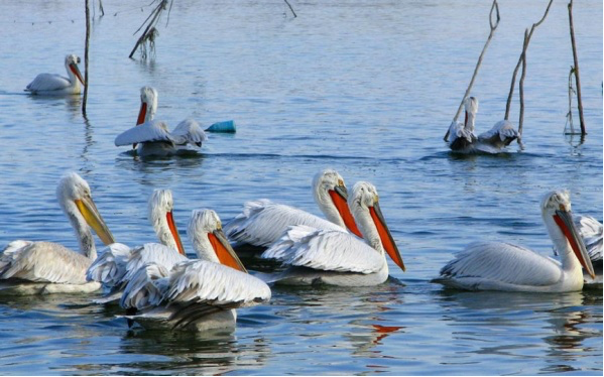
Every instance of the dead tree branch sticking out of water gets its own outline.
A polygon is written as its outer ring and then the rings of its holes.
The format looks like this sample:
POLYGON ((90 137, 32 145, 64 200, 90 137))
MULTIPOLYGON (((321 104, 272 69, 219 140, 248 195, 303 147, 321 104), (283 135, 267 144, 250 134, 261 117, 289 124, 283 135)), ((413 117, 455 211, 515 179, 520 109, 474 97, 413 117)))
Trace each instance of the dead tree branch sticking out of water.
MULTIPOLYGON (((160 2, 143 23, 134 33, 135 34, 142 29, 145 24, 149 21, 149 22, 143 33, 139 38, 129 56, 131 59, 138 48, 141 44, 149 43, 151 52, 152 50, 153 52, 155 39, 158 35, 158 31, 154 26, 157 22, 162 12, 167 8, 168 0, 160 0, 160 2)), ((144 59, 147 57, 146 48, 143 51, 142 58, 144 59)))
POLYGON ((296 17, 297 19, 297 15, 294 10, 292 6, 289 2, 288 0, 284 0, 285 2, 288 6, 292 13, 295 19, 296 17))
MULTIPOLYGON (((482 63, 483 57, 488 47, 498 25, 500 20, 500 16, 499 11, 497 0, 494 0, 489 14, 489 20, 490 32, 486 42, 480 55, 477 62, 473 75, 454 117, 452 123, 456 122, 460 114, 465 99, 470 92, 472 88, 479 69, 482 63), (495 10, 496 16, 495 22, 493 19, 493 13, 495 10)), ((449 133, 448 129, 443 139, 448 142, 449 133)))
POLYGON ((573 0, 570 0, 568 7, 569 16, 570 34, 573 53, 574 63, 574 69, 573 69, 575 77, 577 99, 580 122, 581 132, 582 135, 586 135, 586 128, 584 120, 582 99, 581 94, 581 90, 578 57, 575 40, 574 26, 572 12, 573 0))
POLYGON ((85 80, 84 89, 83 99, 82 106, 82 113, 84 118, 88 117, 87 116, 86 107, 88 94, 89 80, 89 50, 90 28, 90 17, 89 0, 86 0, 85 4, 86 26, 85 49, 85 58, 84 56, 85 64, 85 75, 84 82, 85 80))
MULTIPOLYGON (((543 16, 537 23, 533 24, 529 32, 527 28, 525 31, 525 37, 523 41, 523 49, 513 73, 510 89, 506 105, 506 110, 504 118, 505 120, 509 120, 509 115, 517 74, 520 67, 522 64, 523 70, 519 85, 520 97, 520 111, 518 131, 521 136, 522 134, 522 126, 524 106, 523 99, 523 81, 525 76, 526 64, 526 54, 530 41, 535 29, 542 23, 543 23, 549 12, 549 10, 554 0, 550 0, 543 16)), ((520 143, 521 138, 518 139, 520 143)))

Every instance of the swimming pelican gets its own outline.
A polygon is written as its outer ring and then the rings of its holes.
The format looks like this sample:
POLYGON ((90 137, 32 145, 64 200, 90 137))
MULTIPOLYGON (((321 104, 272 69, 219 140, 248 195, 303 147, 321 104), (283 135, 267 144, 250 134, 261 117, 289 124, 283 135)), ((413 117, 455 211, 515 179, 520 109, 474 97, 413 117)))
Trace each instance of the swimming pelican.
POLYGON ((30 94, 49 95, 73 95, 80 94, 81 90, 80 82, 81 84, 86 85, 77 64, 80 63, 80 58, 73 54, 65 56, 65 67, 69 78, 66 78, 59 75, 46 73, 40 74, 26 87, 25 91, 32 93, 30 94))
POLYGON ((483 133, 476 137, 474 133, 475 127, 474 128, 475 119, 478 108, 478 100, 474 97, 469 97, 464 101, 465 109, 465 121, 463 124, 459 122, 453 123, 450 128, 449 133, 451 137, 449 141, 449 146, 452 151, 463 153, 474 153, 478 152, 493 153, 497 153, 519 137, 518 133, 509 121, 503 120, 495 124, 491 130, 483 133))
POLYGON ((471 244, 452 261, 442 268, 440 272, 441 278, 435 281, 454 287, 471 290, 486 290, 544 292, 563 292, 581 290, 584 284, 581 266, 594 278, 594 270, 585 246, 572 220, 570 197, 568 191, 554 191, 545 195, 541 203, 542 216, 550 237, 560 254, 561 263, 522 247, 506 243, 492 242, 480 242, 471 244))
POLYGON ((97 209, 91 195, 91 191, 87 182, 75 173, 70 173, 61 178, 57 190, 57 197, 62 209, 69 219, 75 231, 79 242, 80 252, 76 252, 56 243, 40 241, 27 241, 19 240, 11 242, 5 249, 0 257, 0 285, 4 286, 3 294, 27 295, 34 294, 84 292, 90 292, 100 288, 100 284, 96 282, 86 282, 86 271, 97 255, 94 240, 90 228, 92 227, 100 239, 106 244, 114 243, 113 237, 97 209))
POLYGON ((235 241, 240 244, 245 243, 260 247, 268 247, 277 240, 284 233, 288 226, 297 225, 304 225, 323 230, 338 230, 347 228, 356 235, 362 236, 356 225, 347 203, 348 193, 343 179, 339 173, 332 169, 325 169, 315 175, 313 181, 313 193, 315 201, 328 220, 325 220, 302 210, 289 206, 275 203, 267 199, 262 199, 245 203, 242 213, 238 215, 225 226, 225 232, 231 241, 235 241))
MULTIPOLYGON (((171 190, 163 189, 155 189, 148 202, 149 219, 160 242, 165 247, 156 247, 152 242, 132 249, 122 244, 113 244, 108 246, 103 254, 87 269, 87 280, 101 283, 106 287, 111 289, 111 294, 107 297, 111 298, 115 291, 121 290, 138 269, 143 265, 150 262, 160 263, 168 267, 187 259, 173 216, 173 196, 171 190)), ((99 302, 106 302, 105 299, 99 302)))
POLYGON ((141 267, 125 289, 120 305, 128 311, 137 313, 126 317, 137 322, 147 329, 168 326, 172 328, 199 331, 222 329, 234 329, 237 317, 236 308, 247 307, 269 302, 271 295, 270 289, 262 280, 247 274, 245 268, 231 247, 222 231, 220 219, 213 210, 197 210, 193 212, 187 231, 199 258, 177 264, 170 269, 153 263, 141 267))
POLYGON ((352 195, 348 201, 351 210, 363 236, 364 240, 341 230, 319 230, 304 226, 293 226, 274 244, 262 254, 261 258, 276 259, 294 268, 284 271, 283 278, 274 279, 283 284, 304 285, 319 283, 343 286, 370 286, 382 283, 387 279, 389 271, 385 256, 386 252, 401 269, 405 271, 402 258, 386 224, 380 208, 377 190, 370 182, 358 182, 353 186, 352 195))
POLYGON ((167 123, 162 121, 153 120, 156 111, 158 94, 154 88, 146 86, 141 88, 141 106, 137 120, 137 126, 127 130, 116 137, 115 142, 116 146, 128 145, 132 144, 135 149, 138 144, 137 154, 140 156, 166 156, 175 154, 187 150, 189 144, 195 147, 201 148, 202 144, 207 138, 206 134, 201 128, 198 122, 192 119, 187 119, 178 124, 176 128, 170 133, 167 123))

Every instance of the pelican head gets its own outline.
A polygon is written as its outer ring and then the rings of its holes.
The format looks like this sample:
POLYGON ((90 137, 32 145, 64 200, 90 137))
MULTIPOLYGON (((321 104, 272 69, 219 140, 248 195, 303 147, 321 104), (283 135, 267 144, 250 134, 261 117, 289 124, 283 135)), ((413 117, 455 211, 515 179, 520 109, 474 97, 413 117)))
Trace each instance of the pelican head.
POLYGON ((158 95, 157 91, 153 87, 145 86, 140 89, 141 106, 138 117, 137 121, 137 125, 144 123, 151 120, 155 117, 155 113, 157 108, 158 100, 158 95))
POLYGON ((77 234, 80 245, 80 250, 85 253, 91 258, 96 258, 96 251, 90 228, 91 227, 106 246, 115 242, 113 237, 97 208, 92 198, 91 190, 87 182, 74 172, 72 172, 63 176, 60 180, 56 192, 57 198, 64 212, 68 217, 77 234))
POLYGON ((232 248, 227 238, 222 230, 222 225, 220 219, 215 211, 208 209, 193 210, 188 228, 188 235, 194 246, 199 258, 222 264, 244 272, 248 272, 232 248))
POLYGON ((348 229, 357 236, 362 237, 351 213, 347 202, 348 198, 348 193, 342 176, 334 169, 327 168, 317 173, 313 179, 313 193, 315 200, 326 216, 330 221, 343 227, 348 229))
POLYGON ((591 276, 593 279, 595 276, 593 266, 583 240, 575 226, 572 217, 570 195, 567 190, 551 191, 545 195, 541 202, 542 215, 548 229, 550 236, 556 245, 564 262, 568 255, 572 252, 580 263, 591 276))
POLYGON ((83 85, 87 85, 86 84, 80 71, 78 65, 81 61, 79 57, 73 54, 72 54, 65 56, 65 64, 67 71, 72 73, 83 85))
POLYGON ((363 236, 372 247, 383 253, 385 250, 394 262, 405 272, 405 267, 402 258, 387 226, 379 205, 379 196, 374 185, 368 182, 360 181, 353 185, 352 194, 349 198, 349 205, 356 221, 359 225, 363 236))
POLYGON ((161 243, 179 252, 180 254, 185 255, 185 252, 175 223, 173 217, 173 198, 171 190, 163 189, 155 189, 150 198, 148 206, 149 212, 149 219, 159 238, 161 243))

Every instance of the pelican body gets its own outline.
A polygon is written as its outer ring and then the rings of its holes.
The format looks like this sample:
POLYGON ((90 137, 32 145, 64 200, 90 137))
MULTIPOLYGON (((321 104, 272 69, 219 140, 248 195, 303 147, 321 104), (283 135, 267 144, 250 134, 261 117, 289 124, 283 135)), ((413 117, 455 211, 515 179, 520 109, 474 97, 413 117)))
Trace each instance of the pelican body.
POLYGON ((274 244, 262 254, 262 258, 278 260, 292 268, 276 279, 279 283, 295 285, 324 284, 342 286, 370 286, 382 283, 388 278, 389 269, 385 256, 386 252, 404 272, 405 267, 397 247, 386 224, 380 208, 377 190, 370 182, 358 182, 354 186, 348 203, 364 239, 360 238, 341 230, 319 230, 304 226, 293 226, 274 244))
POLYGON ((141 106, 137 120, 136 126, 127 130, 115 138, 115 146, 131 145, 136 148, 138 156, 169 156, 183 152, 190 151, 189 145, 197 148, 201 148, 202 144, 207 138, 206 134, 202 129, 198 122, 190 118, 180 122, 173 131, 169 131, 167 123, 163 121, 154 120, 158 101, 158 92, 153 88, 146 86, 141 89, 141 106))
POLYGON ((564 292, 581 290, 584 283, 582 265, 593 279, 594 271, 585 246, 572 220, 570 197, 568 191, 554 191, 545 195, 541 203, 542 216, 550 237, 559 253, 561 262, 543 256, 525 248, 508 243, 492 242, 479 242, 471 244, 453 260, 440 270, 441 277, 436 281, 452 287, 470 290, 484 290, 542 292, 564 292))
POLYGON ((188 234, 199 259, 181 262, 169 269, 154 263, 147 264, 139 269, 124 291, 120 305, 129 312, 136 312, 126 317, 137 322, 147 329, 160 328, 168 328, 198 331, 217 330, 226 330, 231 331, 235 328, 237 315, 235 309, 269 302, 271 295, 270 288, 261 280, 248 274, 245 268, 231 247, 224 234, 217 214, 211 210, 195 210, 192 215, 188 229, 188 234))
POLYGON ((35 95, 57 96, 66 95, 76 95, 81 93, 81 85, 79 84, 86 85, 77 64, 80 63, 80 58, 72 54, 65 57, 65 66, 68 76, 67 78, 56 74, 43 73, 38 75, 31 83, 27 85, 25 91, 35 95))
POLYGON ((339 173, 332 169, 325 169, 315 175, 312 186, 314 199, 320 209, 326 216, 327 220, 290 206, 275 203, 267 199, 246 202, 242 213, 238 215, 225 226, 225 232, 230 239, 238 244, 249 244, 254 246, 266 248, 279 239, 289 226, 302 225, 323 230, 343 230, 348 229, 355 234, 361 236, 347 203, 348 193, 343 179, 339 173))
POLYGON ((113 237, 97 209, 91 195, 91 191, 88 183, 75 173, 69 173, 60 180, 57 190, 57 197, 62 209, 69 219, 76 233, 79 243, 79 253, 56 243, 18 240, 9 243, 0 256, 0 287, 3 294, 25 295, 55 293, 90 292, 100 288, 100 284, 96 282, 87 282, 86 277, 86 271, 97 255, 91 227, 105 244, 110 244, 114 242, 113 237))
POLYGON ((495 154, 501 151, 520 136, 514 128, 511 122, 503 120, 495 124, 492 129, 477 136, 475 134, 475 120, 478 107, 478 100, 474 97, 467 97, 464 102, 465 110, 465 119, 464 123, 456 122, 451 124, 449 131, 451 137, 449 141, 449 146, 452 151, 463 153, 488 153, 495 154))
POLYGON ((112 301, 115 297, 115 293, 121 291, 141 266, 151 262, 159 264, 170 269, 174 264, 188 260, 173 217, 173 196, 171 190, 161 189, 155 189, 148 202, 149 213, 148 217, 161 244, 149 243, 131 249, 123 244, 115 244, 109 245, 101 256, 87 269, 87 280, 101 283, 110 290, 109 299, 100 302, 112 301))

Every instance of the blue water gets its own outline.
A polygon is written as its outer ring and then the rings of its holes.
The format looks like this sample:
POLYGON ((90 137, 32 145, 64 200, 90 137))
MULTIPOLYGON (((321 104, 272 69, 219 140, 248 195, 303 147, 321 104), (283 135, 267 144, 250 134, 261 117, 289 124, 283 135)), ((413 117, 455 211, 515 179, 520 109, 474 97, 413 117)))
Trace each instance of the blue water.
MULTIPOLYGON (((161 20, 155 58, 145 61, 127 59, 137 37, 132 34, 152 10, 141 1, 104 1, 105 17, 95 8, 91 44, 88 122, 80 116, 80 99, 45 99, 26 96, 21 90, 40 72, 64 73, 63 58, 68 52, 84 56, 84 10, 81 0, 0 2, 0 130, 0 196, 0 246, 15 239, 48 240, 77 248, 73 233, 55 198, 55 186, 63 172, 75 170, 90 182, 96 203, 118 241, 132 245, 155 240, 146 217, 146 201, 154 188, 171 188, 175 199, 175 217, 183 236, 191 209, 206 207, 216 210, 224 221, 235 216, 245 200, 267 197, 319 214, 310 192, 311 177, 323 167, 337 168, 350 186, 359 179, 373 182, 378 188, 382 210, 409 270, 404 273, 391 264, 391 279, 380 287, 352 289, 322 288, 300 289, 275 288, 269 305, 240 310, 237 331, 230 337, 130 330, 118 311, 88 304, 90 296, 63 296, 5 299, 0 304, 0 374, 464 374, 602 374, 602 289, 562 294, 473 293, 448 291, 430 281, 453 254, 475 240, 500 240, 521 244, 549 256, 552 248, 540 216, 539 200, 548 189, 569 188, 575 212, 602 219, 602 1, 574 2, 587 135, 585 142, 563 135, 568 104, 567 79, 572 60, 566 3, 555 2, 546 21, 536 30, 529 48, 523 152, 514 144, 507 155, 460 157, 449 154, 442 138, 458 106, 488 32, 489 1, 291 1, 299 17, 294 18, 283 1, 174 1, 168 26, 161 20), (231 118, 237 123, 237 134, 212 134, 198 157, 142 161, 113 146, 114 136, 135 124, 142 85, 153 85, 159 92, 158 117, 173 125, 191 115, 205 126, 231 118)), ((480 101, 476 127, 481 133, 503 118, 511 74, 520 53, 523 30, 541 17, 546 2, 501 1, 501 21, 472 92, 480 101)), ((517 120, 518 103, 514 102, 511 120, 517 120)))

